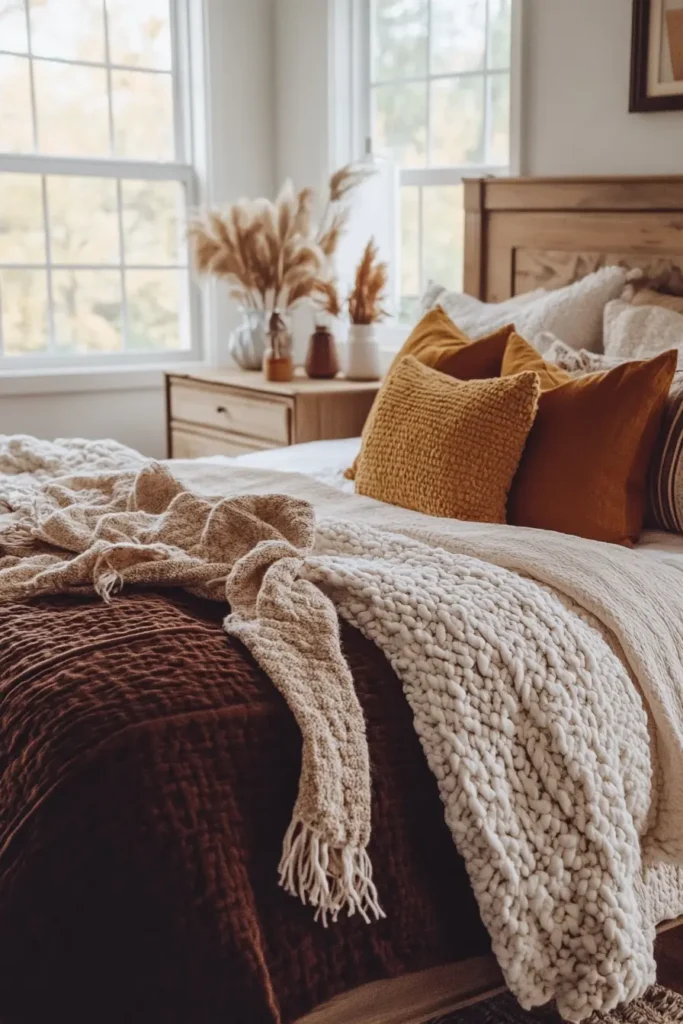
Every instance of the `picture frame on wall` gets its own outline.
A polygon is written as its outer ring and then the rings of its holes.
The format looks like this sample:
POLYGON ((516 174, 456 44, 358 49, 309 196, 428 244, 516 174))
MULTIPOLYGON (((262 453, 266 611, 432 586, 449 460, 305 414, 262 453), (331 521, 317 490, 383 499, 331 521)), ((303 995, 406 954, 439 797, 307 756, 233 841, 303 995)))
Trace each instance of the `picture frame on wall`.
POLYGON ((633 0, 633 16, 630 95, 630 112, 638 112, 673 110, 683 110, 683 0, 633 0))

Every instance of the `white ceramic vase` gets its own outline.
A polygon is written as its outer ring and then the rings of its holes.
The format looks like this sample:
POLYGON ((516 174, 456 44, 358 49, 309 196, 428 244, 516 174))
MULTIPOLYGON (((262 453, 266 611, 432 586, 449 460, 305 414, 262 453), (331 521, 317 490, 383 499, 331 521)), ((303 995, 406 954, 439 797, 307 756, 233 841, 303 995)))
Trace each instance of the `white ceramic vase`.
POLYGON ((349 330, 347 353, 347 362, 346 377, 351 380, 378 380, 381 376, 380 354, 375 325, 351 324, 349 330))

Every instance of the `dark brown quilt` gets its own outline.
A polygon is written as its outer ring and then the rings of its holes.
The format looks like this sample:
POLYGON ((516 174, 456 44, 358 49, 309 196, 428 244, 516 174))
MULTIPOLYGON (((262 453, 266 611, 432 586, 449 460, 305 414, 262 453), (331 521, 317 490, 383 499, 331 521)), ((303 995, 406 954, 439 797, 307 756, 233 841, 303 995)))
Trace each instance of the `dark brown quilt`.
POLYGON ((357 632, 344 626, 343 643, 367 722, 373 781, 373 833, 370 852, 386 920, 369 925, 346 917, 326 929, 313 921, 313 912, 277 887, 277 862, 295 798, 300 764, 300 735, 286 704, 246 651, 221 630, 224 608, 169 592, 122 597, 109 606, 84 598, 54 598, 0 609, 0 1024, 44 1024, 48 1021, 95 1024, 286 1024, 336 994, 367 982, 485 953, 489 946, 464 869, 445 824, 436 785, 426 764, 399 681, 380 652, 357 632))

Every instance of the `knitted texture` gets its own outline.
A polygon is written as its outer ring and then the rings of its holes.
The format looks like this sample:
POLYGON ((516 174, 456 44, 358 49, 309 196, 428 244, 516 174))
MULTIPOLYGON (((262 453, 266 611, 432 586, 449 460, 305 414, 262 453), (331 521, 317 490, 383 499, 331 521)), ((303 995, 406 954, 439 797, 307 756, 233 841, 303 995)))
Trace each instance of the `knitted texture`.
MULTIPOLYGON (((637 892, 641 871, 639 840, 651 808, 651 763, 647 722, 639 693, 599 624, 576 603, 496 565, 358 523, 329 519, 319 522, 316 555, 299 553, 300 568, 292 577, 320 587, 348 620, 359 627, 383 650, 400 677, 416 717, 416 726, 439 786, 454 840, 465 861, 500 963, 512 990, 527 1007, 555 999, 566 1018, 581 1021, 594 1009, 607 1010, 642 993, 654 977, 653 929, 638 905, 637 892)), ((643 669, 643 682, 653 713, 673 752, 678 721, 671 691, 675 675, 649 680, 643 669)), ((237 591, 247 606, 251 601, 249 584, 289 568, 272 561, 263 576, 248 573, 237 591)), ((298 849, 299 880, 305 895, 315 861, 298 849)), ((249 560, 258 556, 262 526, 240 539, 249 560)), ((294 686, 311 687, 311 667, 304 662, 294 686)), ((314 765, 319 782, 333 767, 324 760, 314 765)), ((262 588, 264 613, 270 612, 268 585, 262 588)), ((310 725, 300 720, 306 753, 310 725)), ((367 758, 352 769, 356 777, 366 770, 367 758)), ((519 564, 534 574, 532 557, 519 564)), ((310 659, 315 660, 317 645, 310 639, 310 659)), ((598 565, 602 546, 596 546, 593 564, 598 565)), ((499 559, 512 557, 503 545, 499 559)), ((291 551, 277 559, 294 560, 291 551)))
POLYGON ((92 589, 107 601, 126 584, 182 586, 203 597, 230 602, 232 609, 224 624, 228 633, 242 640, 285 697, 302 730, 304 745, 299 793, 283 846, 281 880, 287 890, 316 906, 324 920, 344 909, 382 917, 366 849, 370 836, 370 778, 363 719, 349 671, 340 651, 337 616, 329 600, 301 576, 302 558, 314 542, 315 520, 310 504, 287 496, 257 496, 209 501, 188 492, 163 468, 153 462, 138 472, 97 473, 92 470, 45 483, 39 491, 15 492, 15 511, 0 521, 0 602, 23 600, 44 594, 69 593, 92 589))
MULTIPOLYGON (((486 379, 500 376, 502 359, 509 336, 513 329, 512 325, 505 326, 475 343, 455 325, 450 318, 439 306, 424 315, 414 328, 393 360, 379 394, 380 395, 397 364, 407 356, 413 356, 422 364, 461 380, 486 379)), ((372 430, 378 398, 377 395, 363 427, 363 438, 372 430)), ((345 471, 345 478, 355 481, 359 459, 358 453, 351 467, 345 471)))
POLYGON ((622 664, 596 629, 596 623, 572 602, 562 603, 554 594, 500 568, 378 531, 326 519, 320 523, 319 562, 309 559, 313 578, 328 592, 342 615, 380 646, 402 681, 429 764, 436 777, 456 846, 465 860, 479 906, 508 985, 524 1007, 531 1008, 555 998, 564 1017, 576 1021, 639 996, 654 980, 653 929, 641 912, 636 893, 641 867, 638 837, 649 810, 650 765, 647 723, 642 704, 622 664))
POLYGON ((540 391, 536 374, 527 373, 505 379, 460 381, 420 364, 414 357, 407 357, 396 364, 377 399, 372 427, 363 438, 356 481, 357 491, 382 501, 436 516, 486 522, 505 522, 507 495, 534 420, 540 391))
MULTIPOLYGON (((683 1024, 683 996, 659 986, 653 986, 643 997, 611 1013, 593 1015, 587 1024, 683 1024)), ((434 1020, 429 1024, 562 1024, 562 1019, 552 1006, 532 1013, 525 1013, 509 994, 491 1000, 434 1020)))
POLYGON ((604 311, 604 351, 609 356, 632 359, 648 358, 655 354, 673 348, 680 352, 683 348, 683 317, 680 312, 657 305, 634 305, 616 298, 607 304, 604 311))

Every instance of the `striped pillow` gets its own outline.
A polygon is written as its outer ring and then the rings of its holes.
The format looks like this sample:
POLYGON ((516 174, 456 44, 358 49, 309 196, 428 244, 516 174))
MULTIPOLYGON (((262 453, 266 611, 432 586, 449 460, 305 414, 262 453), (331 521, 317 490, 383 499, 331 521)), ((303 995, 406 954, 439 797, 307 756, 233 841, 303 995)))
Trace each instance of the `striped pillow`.
MULTIPOLYGON (((683 534, 683 367, 675 373, 664 411, 659 434, 651 459, 645 523, 647 527, 683 534)), ((612 367, 621 360, 602 354, 573 350, 555 338, 547 350, 545 358, 557 364, 574 375, 580 376, 612 367)))
POLYGON ((653 453, 650 471, 649 496, 646 524, 652 527, 683 534, 683 371, 679 370, 674 376, 663 416, 658 440, 653 453))

